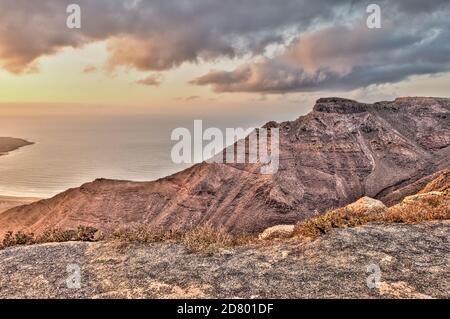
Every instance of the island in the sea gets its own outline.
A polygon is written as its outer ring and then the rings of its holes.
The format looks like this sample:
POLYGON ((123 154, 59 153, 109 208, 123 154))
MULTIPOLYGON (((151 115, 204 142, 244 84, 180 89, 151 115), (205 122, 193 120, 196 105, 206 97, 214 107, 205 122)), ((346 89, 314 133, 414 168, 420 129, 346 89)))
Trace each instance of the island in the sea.
POLYGON ((34 144, 34 143, 27 141, 23 139, 8 137, 0 137, 0 156, 3 155, 7 154, 7 153, 18 149, 25 146, 34 144))

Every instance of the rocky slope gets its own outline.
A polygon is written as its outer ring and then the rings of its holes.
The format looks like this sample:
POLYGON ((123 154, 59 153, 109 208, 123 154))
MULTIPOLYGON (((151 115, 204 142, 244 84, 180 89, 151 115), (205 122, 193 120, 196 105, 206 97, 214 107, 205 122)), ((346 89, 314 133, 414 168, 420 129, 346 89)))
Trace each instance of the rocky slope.
POLYGON ((280 167, 277 173, 270 175, 259 175, 259 165, 207 164, 202 163, 172 176, 153 182, 140 183, 123 181, 99 180, 65 192, 51 199, 10 210, 0 214, 0 234, 5 231, 23 229, 28 231, 39 232, 48 227, 72 228, 82 224, 92 225, 100 229, 110 224, 145 223, 156 226, 168 227, 188 227, 210 222, 234 233, 257 233, 270 226, 281 224, 292 224, 311 215, 316 211, 323 212, 329 209, 343 206, 365 196, 378 199, 389 205, 397 202, 406 195, 414 194, 433 178, 434 173, 447 167, 450 157, 450 99, 436 98, 399 98, 394 101, 365 104, 338 98, 326 98, 318 100, 312 112, 291 122, 266 124, 280 129, 280 167))
POLYGON ((450 221, 443 221, 411 225, 370 225, 362 227, 335 230, 312 242, 302 243, 295 240, 277 242, 260 246, 241 247, 220 251, 210 256, 189 253, 184 246, 172 243, 138 244, 125 246, 114 243, 58 243, 6 249, 0 252, 0 298, 252 298, 450 298, 450 283, 447 279, 450 272, 450 221), (66 268, 75 264, 79 266, 81 278, 79 289, 68 289, 66 282, 74 268, 66 268))

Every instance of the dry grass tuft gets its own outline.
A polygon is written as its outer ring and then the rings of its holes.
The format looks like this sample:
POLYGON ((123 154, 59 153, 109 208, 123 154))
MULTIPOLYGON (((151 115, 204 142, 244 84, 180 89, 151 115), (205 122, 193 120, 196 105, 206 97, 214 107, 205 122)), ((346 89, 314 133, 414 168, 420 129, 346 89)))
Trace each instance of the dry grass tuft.
POLYGON ((75 230, 66 230, 55 228, 50 228, 44 231, 38 236, 36 236, 32 233, 26 233, 19 231, 15 233, 11 231, 6 233, 0 245, 0 249, 3 249, 16 246, 38 244, 56 242, 81 241, 85 241, 90 242, 97 241, 96 235, 98 234, 98 230, 95 228, 87 226, 80 226, 75 230))
POLYGON ((75 241, 77 238, 77 231, 75 230, 64 230, 57 228, 50 228, 46 230, 38 237, 37 242, 42 243, 58 242, 62 242, 75 241))
POLYGON ((177 230, 165 230, 161 228, 157 228, 150 226, 141 224, 132 225, 119 227, 115 229, 105 231, 104 238, 102 239, 111 240, 115 240, 126 243, 150 243, 159 242, 177 239, 181 237, 181 232, 177 230))
POLYGON ((233 237, 222 229, 217 229, 208 224, 202 226, 194 227, 188 230, 177 230, 179 229, 166 230, 145 225, 140 224, 128 226, 111 228, 100 233, 98 230, 92 227, 80 226, 75 230, 72 229, 66 230, 55 228, 50 228, 44 231, 40 236, 36 237, 32 234, 19 233, 8 232, 0 245, 0 249, 21 245, 26 245, 55 242, 84 241, 90 242, 103 240, 110 241, 114 241, 125 246, 129 243, 150 243, 167 241, 171 241, 184 244, 191 252, 211 254, 223 248, 245 245, 255 240, 255 237, 233 237))
POLYGON ((440 191, 444 192, 450 188, 450 168, 441 172, 438 177, 433 180, 426 185, 419 193, 426 193, 434 191, 440 191))
POLYGON ((83 241, 92 242, 97 241, 96 236, 96 235, 98 232, 98 230, 96 228, 88 226, 78 226, 76 233, 77 233, 77 237, 76 241, 83 241))
POLYGON ((0 245, 0 249, 2 249, 19 245, 30 245, 34 243, 35 243, 34 234, 30 233, 28 234, 20 231, 16 233, 11 232, 13 231, 8 231, 5 235, 0 245))
POLYGON ((400 204, 389 208, 387 213, 383 219, 384 222, 397 223, 416 223, 425 221, 450 219, 450 195, 448 191, 446 192, 435 192, 413 196, 409 197, 400 204))
POLYGON ((218 229, 208 224, 200 226, 194 227, 187 230, 174 229, 170 230, 165 230, 161 228, 156 228, 144 225, 136 225, 121 227, 112 231, 108 231, 104 239, 109 240, 117 241, 121 243, 149 243, 171 241, 184 244, 190 252, 211 254, 223 248, 245 245, 250 242, 250 237, 233 237, 222 229, 218 229))
POLYGON ((221 229, 217 229, 208 224, 191 229, 185 232, 181 238, 181 242, 192 252, 199 252, 203 253, 210 254, 222 248, 230 247, 235 246, 236 243, 230 235, 221 229))
POLYGON ((383 214, 383 210, 377 213, 371 212, 370 214, 363 212, 351 210, 345 207, 330 211, 323 215, 307 220, 298 223, 294 229, 294 236, 299 236, 311 238, 316 238, 330 231, 335 228, 343 228, 360 226, 376 220, 378 215, 383 214))

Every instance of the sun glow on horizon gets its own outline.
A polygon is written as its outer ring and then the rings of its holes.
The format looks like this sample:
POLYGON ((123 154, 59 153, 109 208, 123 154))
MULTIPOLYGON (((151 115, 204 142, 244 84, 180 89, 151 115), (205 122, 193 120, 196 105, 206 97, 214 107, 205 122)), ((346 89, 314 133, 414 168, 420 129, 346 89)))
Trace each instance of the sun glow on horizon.
MULTIPOLYGON (((0 103, 84 103, 112 105, 143 105, 156 107, 162 105, 181 105, 194 101, 198 104, 211 104, 215 99, 216 95, 210 88, 188 84, 192 78, 204 74, 212 67, 225 68, 233 68, 244 60, 220 60, 216 64, 206 63, 184 63, 180 67, 163 72, 144 72, 124 67, 118 67, 110 70, 106 64, 108 54, 106 42, 104 41, 87 45, 81 48, 65 48, 55 55, 42 57, 36 61, 35 68, 32 72, 16 74, 0 69, 0 85, 2 92, 0 99, 0 103), (138 82, 149 76, 156 75, 161 79, 159 84, 147 85, 138 82)), ((221 94, 221 98, 232 94, 221 94)), ((236 99, 230 96, 230 102, 236 99)))

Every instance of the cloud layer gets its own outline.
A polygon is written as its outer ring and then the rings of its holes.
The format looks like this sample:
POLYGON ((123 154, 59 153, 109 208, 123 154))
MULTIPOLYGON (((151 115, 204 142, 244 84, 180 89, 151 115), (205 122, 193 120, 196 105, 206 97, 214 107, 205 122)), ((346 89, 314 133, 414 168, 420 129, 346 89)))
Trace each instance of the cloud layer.
POLYGON ((436 7, 424 6, 423 11, 419 10, 418 4, 409 10, 417 9, 417 12, 403 13, 397 12, 385 17, 382 29, 371 29, 367 28, 365 19, 357 19, 348 23, 348 21, 302 33, 281 53, 272 58, 265 58, 260 61, 243 65, 231 71, 214 70, 192 81, 195 85, 212 85, 216 92, 249 92, 272 93, 301 92, 329 90, 351 90, 375 84, 395 83, 414 75, 433 74, 450 71, 450 7, 436 2, 436 7))
MULTIPOLYGON (((242 65, 234 70, 214 70, 191 82, 197 85, 209 85, 219 92, 252 92, 277 93, 359 88, 374 84, 395 82, 417 74, 433 74, 450 70, 450 2, 445 0, 423 1, 419 0, 377 1, 382 9, 382 30, 369 30, 365 24, 367 4, 360 1, 292 0, 182 0, 178 1, 156 0, 77 0, 42 0, 38 1, 20 0, 0 0, 0 66, 10 72, 21 73, 33 69, 39 57, 54 54, 66 47, 79 47, 97 41, 106 41, 109 54, 107 65, 110 69, 123 66, 143 71, 163 71, 175 68, 186 62, 196 63, 217 61, 221 59, 248 56, 256 57, 257 61, 242 65), (66 28, 66 6, 76 1, 82 9, 82 26, 80 30, 66 28), (276 54, 268 54, 274 46, 279 49, 276 54)), ((156 86, 160 80, 150 77, 139 83, 156 86)))
POLYGON ((261 53, 268 45, 283 41, 283 31, 287 28, 307 27, 316 19, 331 17, 333 8, 324 9, 326 1, 318 0, 314 5, 304 5, 305 1, 293 0, 283 0, 279 3, 269 0, 184 0, 178 1, 156 0, 98 0, 94 1, 84 0, 74 1, 80 5, 82 14, 82 26, 80 30, 66 28, 66 8, 74 0, 40 0, 39 2, 26 0, 1 0, 0 5, 0 57, 3 67, 13 72, 22 72, 40 56, 52 54, 67 46, 76 47, 94 41, 108 40, 108 46, 111 53, 110 66, 127 65, 142 70, 166 70, 177 66, 184 62, 195 62, 201 59, 210 60, 226 56, 230 57, 247 53, 261 53))
POLYGON ((136 83, 148 86, 157 86, 161 84, 162 78, 159 74, 152 74, 143 79, 137 81, 136 83))

